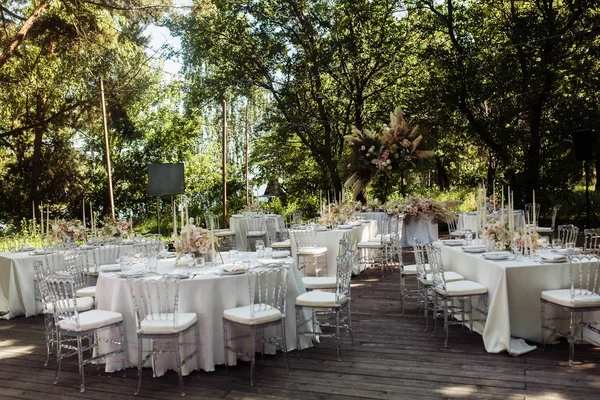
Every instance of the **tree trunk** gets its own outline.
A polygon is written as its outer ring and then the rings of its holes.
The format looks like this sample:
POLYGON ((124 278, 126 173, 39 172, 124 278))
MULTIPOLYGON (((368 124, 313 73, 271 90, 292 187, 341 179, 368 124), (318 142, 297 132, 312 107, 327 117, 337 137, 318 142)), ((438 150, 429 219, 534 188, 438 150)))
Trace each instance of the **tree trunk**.
MULTIPOLYGON (((32 160, 32 171, 30 193, 31 200, 38 202, 39 200, 39 190, 41 173, 42 163, 42 149, 43 137, 46 127, 45 123, 37 126, 34 130, 34 150, 32 160)), ((44 121, 46 100, 46 96, 40 93, 36 94, 36 121, 44 121)))
POLYGON ((41 16, 45 9, 49 7, 53 0, 43 0, 36 8, 30 16, 24 22, 14 38, 10 42, 8 46, 0 56, 0 68, 13 56, 17 48, 23 40, 28 32, 35 23, 41 16))

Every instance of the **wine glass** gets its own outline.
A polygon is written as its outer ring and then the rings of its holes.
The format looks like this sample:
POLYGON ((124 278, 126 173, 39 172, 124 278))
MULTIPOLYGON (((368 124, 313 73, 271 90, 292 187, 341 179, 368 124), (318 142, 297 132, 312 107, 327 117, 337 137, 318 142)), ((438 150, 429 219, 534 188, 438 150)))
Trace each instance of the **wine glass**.
POLYGON ((511 245, 511 248, 515 256, 515 260, 519 261, 522 260, 521 253, 521 247, 518 241, 515 240, 511 245))
POLYGON ((255 244, 257 255, 260 257, 262 257, 264 252, 265 245, 263 240, 256 240, 255 244))
POLYGON ((561 249, 563 244, 561 239, 553 239, 552 242, 552 247, 554 250, 558 250, 561 249))
POLYGON ((465 241, 467 245, 471 244, 472 238, 473 238, 472 233, 472 232, 470 229, 466 229, 465 232, 465 241))

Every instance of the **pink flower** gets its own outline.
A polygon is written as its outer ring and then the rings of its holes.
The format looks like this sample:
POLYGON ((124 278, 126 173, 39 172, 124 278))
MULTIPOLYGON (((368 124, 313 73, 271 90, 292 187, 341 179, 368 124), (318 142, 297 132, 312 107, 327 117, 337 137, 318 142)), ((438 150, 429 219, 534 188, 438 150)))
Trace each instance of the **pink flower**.
POLYGON ((402 142, 402 146, 407 149, 411 147, 411 142, 409 140, 405 139, 402 142))

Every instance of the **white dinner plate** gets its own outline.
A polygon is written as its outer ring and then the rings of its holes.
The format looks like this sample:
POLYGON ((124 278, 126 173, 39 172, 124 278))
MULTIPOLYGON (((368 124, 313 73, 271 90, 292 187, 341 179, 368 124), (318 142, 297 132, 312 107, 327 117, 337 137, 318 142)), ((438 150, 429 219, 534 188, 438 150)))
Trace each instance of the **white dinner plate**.
POLYGON ((121 271, 121 266, 118 264, 108 264, 100 266, 100 271, 103 272, 117 272, 121 271))
POLYGON ((557 255, 554 257, 542 255, 541 258, 542 262, 547 263, 564 263, 568 261, 567 257, 563 256, 562 257, 557 255))
POLYGON ((282 250, 284 251, 273 251, 272 253, 272 257, 276 259, 279 258, 284 258, 289 256, 290 254, 290 252, 286 250, 282 250))
POLYGON ((163 259, 168 258, 175 258, 177 255, 177 253, 173 252, 162 252, 158 254, 158 257, 163 259))
POLYGON ((504 260, 508 259, 511 255, 511 253, 507 251, 497 251, 495 252, 486 252, 482 254, 482 257, 486 259, 493 260, 504 260))
POLYGON ((338 229, 346 230, 348 229, 352 229, 352 225, 338 225, 338 229))
POLYGON ((277 258, 279 259, 271 258, 260 258, 256 261, 262 265, 277 264, 279 265, 284 264, 288 264, 293 262, 294 261, 290 258, 277 258))
POLYGON ((126 240, 122 240, 121 243, 123 245, 133 245, 134 243, 134 241, 130 239, 124 239, 126 240))
MULTIPOLYGON (((46 254, 46 251, 43 249, 35 249, 29 254, 34 255, 42 255, 46 254)), ((49 254, 52 252, 48 251, 48 255, 49 254)))
POLYGON ((487 251, 487 247, 482 245, 472 245, 470 246, 463 246, 462 249, 464 252, 471 253, 482 253, 487 251))
POLYGON ((326 231, 329 229, 325 226, 320 226, 316 228, 316 231, 326 231))
POLYGON ((463 239, 449 239, 445 240, 442 240, 442 243, 448 246, 458 246, 466 244, 466 241, 463 239))
POLYGON ((118 275, 119 276, 123 278, 131 277, 135 277, 142 276, 146 274, 146 271, 144 270, 136 269, 134 270, 126 271, 122 271, 117 273, 118 275))

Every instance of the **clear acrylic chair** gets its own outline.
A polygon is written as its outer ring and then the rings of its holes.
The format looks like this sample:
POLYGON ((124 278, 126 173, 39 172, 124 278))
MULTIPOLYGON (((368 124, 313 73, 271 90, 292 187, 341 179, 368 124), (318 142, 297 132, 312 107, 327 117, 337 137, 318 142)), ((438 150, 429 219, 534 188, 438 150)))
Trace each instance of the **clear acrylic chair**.
POLYGON ((295 242, 297 263, 298 269, 302 271, 304 276, 306 276, 306 271, 308 266, 312 266, 314 271, 315 276, 319 276, 322 271, 325 270, 325 276, 327 276, 327 247, 321 247, 317 245, 317 233, 315 224, 309 224, 292 227, 291 234, 295 242))
POLYGON ((273 243, 277 243, 277 233, 276 222, 274 219, 266 217, 264 221, 266 232, 266 239, 265 246, 267 247, 271 247, 273 243))
POLYGON ((261 343, 261 355, 264 354, 264 347, 266 342, 283 351, 288 374, 290 370, 287 351, 287 342, 285 325, 286 313, 286 302, 288 278, 288 266, 270 265, 260 269, 251 270, 247 273, 249 296, 249 305, 225 310, 223 318, 223 333, 225 356, 225 364, 227 368, 229 352, 233 352, 237 355, 241 354, 251 359, 250 386, 254 385, 257 331, 262 332, 261 343), (250 337, 250 352, 244 351, 240 346, 236 347, 229 345, 233 342, 250 337), (248 328, 251 333, 230 338, 229 331, 230 326, 234 332, 238 328, 248 328), (270 337, 265 337, 265 329, 270 327, 279 327, 281 334, 270 337))
MULTIPOLYGON (((57 344, 57 335, 54 320, 54 308, 51 299, 48 286, 47 278, 53 274, 47 269, 42 261, 33 261, 34 275, 34 281, 36 289, 36 300, 40 301, 42 305, 42 312, 44 316, 46 355, 44 366, 48 366, 50 354, 57 344)), ((94 299, 90 297, 86 298, 77 298, 77 308, 79 312, 87 311, 93 308, 94 304, 94 299)))
POLYGON ((164 277, 157 279, 128 279, 129 288, 136 318, 138 353, 138 383, 134 395, 138 394, 141 386, 142 368, 147 361, 152 359, 152 366, 157 366, 158 355, 174 354, 178 376, 181 395, 185 395, 182 371, 182 366, 195 357, 198 374, 200 373, 200 336, 196 313, 185 313, 179 312, 179 280, 171 277, 164 277), (195 349, 181 360, 181 350, 187 346, 191 346, 195 349), (193 331, 194 335, 194 343, 186 343, 183 335, 193 331), (150 350, 144 350, 143 340, 150 340, 150 350))
POLYGON ((553 238, 554 234, 556 219, 558 208, 558 206, 554 206, 556 207, 553 207, 553 213, 551 221, 551 226, 549 227, 541 226, 537 226, 536 228, 536 232, 540 234, 545 234, 549 235, 550 238, 553 238))
POLYGON ((383 277, 385 273, 385 268, 389 261, 389 252, 391 249, 392 238, 394 233, 394 225, 397 233, 398 228, 397 223, 397 216, 395 217, 396 224, 392 223, 394 217, 386 214, 383 218, 381 225, 381 231, 376 237, 357 243, 357 249, 359 253, 358 259, 359 265, 363 266, 365 270, 372 268, 379 268, 383 277))
POLYGON ((571 224, 566 225, 559 225, 557 229, 558 233, 558 237, 562 242, 563 246, 569 243, 574 243, 575 245, 579 229, 575 226, 571 224))
MULTIPOLYGON (((429 312, 434 312, 433 274, 431 272, 430 265, 425 263, 425 255, 427 254, 427 259, 435 257, 431 253, 432 247, 427 247, 419 241, 415 239, 414 254, 415 252, 415 260, 417 268, 417 286, 418 290, 417 297, 417 320, 419 317, 419 311, 422 306, 425 320, 425 330, 428 329, 429 312)), ((443 277, 446 282, 454 282, 464 280, 464 276, 452 271, 443 271, 443 277)))
MULTIPOLYGON (((314 290, 323 290, 328 289, 335 290, 337 286, 337 276, 328 277, 330 276, 319 276, 321 277, 313 276, 308 277, 303 277, 302 280, 304 286, 307 291, 314 290)), ((339 250, 338 255, 344 255, 348 250, 348 238, 346 236, 339 241, 339 250)))
POLYGON ((451 211, 448 215, 446 222, 448 226, 448 230, 450 238, 451 237, 464 237, 464 230, 458 230, 457 223, 458 225, 458 220, 459 216, 457 212, 453 211, 451 211))
POLYGON ((427 245, 429 262, 431 267, 432 281, 432 288, 434 296, 434 314, 433 312, 434 323, 433 332, 435 335, 438 315, 443 315, 444 321, 444 330, 445 336, 444 347, 448 347, 448 338, 449 326, 453 324, 469 325, 472 333, 474 323, 479 322, 485 324, 487 316, 487 298, 488 288, 481 284, 467 280, 462 280, 451 282, 446 282, 441 256, 441 249, 433 245, 427 245), (474 297, 479 299, 483 304, 483 309, 477 308, 473 303, 474 297), (481 316, 475 319, 475 309, 479 312, 481 316))
MULTIPOLYGON (((532 224, 534 219, 533 216, 533 203, 528 203, 526 204, 525 205, 525 217, 527 218, 526 223, 532 224)), ((536 223, 539 222, 540 208, 540 204, 536 202, 535 207, 535 215, 536 223)))
POLYGON ((230 229, 221 229, 219 223, 219 219, 217 215, 212 214, 208 214, 205 218, 206 222, 206 228, 213 231, 216 239, 217 237, 219 244, 219 249, 222 251, 226 251, 236 249, 235 231, 230 229))
POLYGON ((98 241, 96 247, 91 250, 92 254, 92 260, 93 264, 90 268, 90 273, 99 273, 101 266, 116 263, 118 258, 120 257, 121 249, 121 240, 119 239, 109 238, 111 239, 103 239, 98 241))
POLYGON ((295 211, 291 216, 291 223, 294 224, 301 224, 302 222, 302 211, 295 211))
POLYGON ((64 264, 64 260, 65 254, 75 247, 70 244, 61 242, 55 243, 50 243, 46 242, 43 247, 44 253, 45 266, 49 272, 53 272, 66 271, 66 268, 64 264))
POLYGON ((262 240, 266 243, 267 237, 266 239, 267 234, 265 226, 265 221, 262 215, 255 215, 243 219, 243 221, 246 231, 247 251, 255 251, 255 244, 257 240, 262 240))
POLYGON ((600 227, 595 229, 584 229, 584 247, 583 249, 585 253, 600 253, 600 227))
POLYGON ((345 329, 349 335, 351 343, 354 348, 354 339, 352 330, 351 315, 351 282, 353 251, 349 251, 337 257, 336 287, 334 292, 311 291, 302 294, 297 297, 295 306, 296 312, 296 334, 298 357, 300 356, 300 336, 309 336, 313 338, 332 337, 336 338, 337 354, 337 359, 341 362, 341 343, 340 328, 345 329), (317 315, 335 314, 335 324, 317 321, 317 315), (335 328, 335 333, 329 334, 322 332, 322 327, 335 328), (304 320, 305 313, 305 309, 311 310, 311 316, 308 320, 304 320), (307 328, 312 325, 312 330, 307 328))
POLYGON ((76 250, 72 250, 65 253, 64 258, 64 266, 74 281, 74 283, 77 297, 89 297, 96 298, 96 286, 93 284, 87 263, 87 255, 84 251, 76 250))
POLYGON ((570 288, 544 291, 541 294, 541 342, 544 349, 546 340, 546 332, 548 331, 567 338, 569 343, 569 366, 573 365, 576 331, 579 327, 580 342, 583 342, 585 329, 600 335, 600 330, 596 327, 600 322, 595 314, 590 314, 600 311, 600 259, 598 255, 592 253, 581 255, 569 255, 570 279, 570 288), (546 321, 556 321, 561 318, 555 317, 546 319, 546 305, 551 305, 568 312, 569 332, 563 332, 555 326, 548 326, 546 321), (585 320, 585 314, 597 320, 594 321, 585 320), (580 322, 575 321, 578 313, 580 322))
POLYGON ((81 382, 80 387, 80 392, 85 392, 84 368, 86 364, 93 363, 112 355, 120 355, 122 364, 123 376, 126 376, 126 348, 122 314, 116 312, 100 310, 79 311, 81 299, 76 297, 74 280, 71 276, 57 275, 51 275, 46 278, 50 300, 52 305, 57 338, 57 364, 54 384, 58 384, 62 360, 73 355, 77 355, 81 382), (84 352, 97 348, 98 339, 117 346, 118 349, 102 354, 97 353, 88 359, 84 359, 84 352), (120 340, 115 340, 100 338, 98 332, 118 327, 120 335, 120 340), (95 341, 85 340, 93 337, 97 339, 95 341), (75 338, 76 345, 71 344, 75 338), (85 345, 84 340, 88 341, 85 345))

